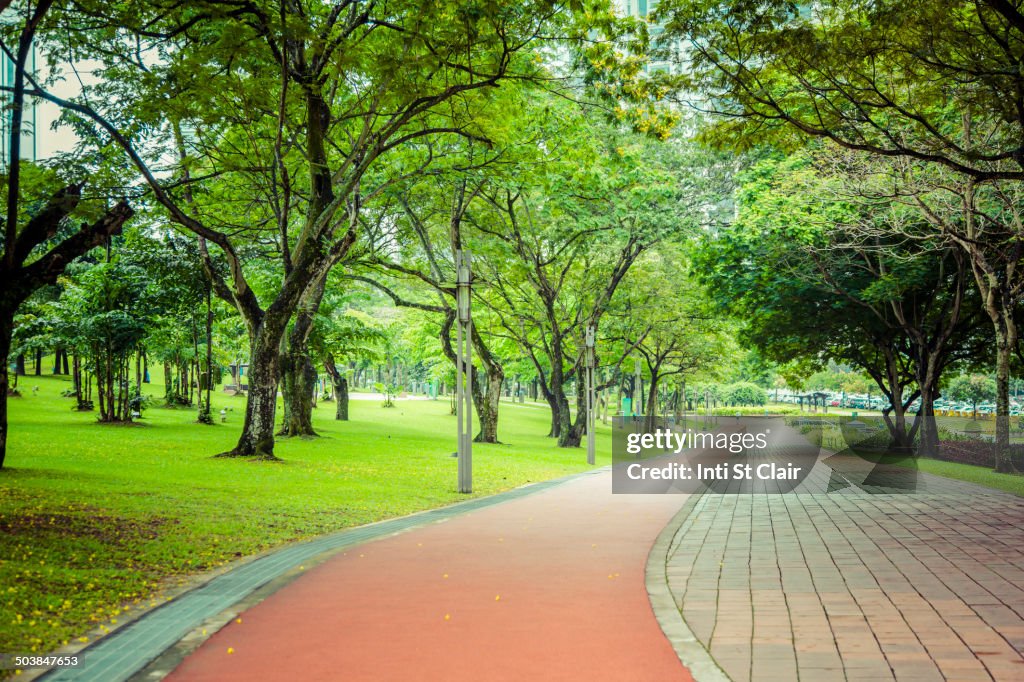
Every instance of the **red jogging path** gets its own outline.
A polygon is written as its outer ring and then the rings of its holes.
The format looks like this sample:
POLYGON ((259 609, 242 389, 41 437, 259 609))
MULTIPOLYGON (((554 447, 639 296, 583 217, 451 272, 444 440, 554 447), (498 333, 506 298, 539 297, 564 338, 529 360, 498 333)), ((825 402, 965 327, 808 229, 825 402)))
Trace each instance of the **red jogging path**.
POLYGON ((610 471, 578 477, 558 486, 414 530, 363 544, 330 558, 242 614, 192 652, 167 679, 179 681, 278 680, 443 680, 447 681, 536 680, 692 681, 654 618, 645 587, 645 563, 654 539, 686 500, 680 495, 612 495, 610 471))

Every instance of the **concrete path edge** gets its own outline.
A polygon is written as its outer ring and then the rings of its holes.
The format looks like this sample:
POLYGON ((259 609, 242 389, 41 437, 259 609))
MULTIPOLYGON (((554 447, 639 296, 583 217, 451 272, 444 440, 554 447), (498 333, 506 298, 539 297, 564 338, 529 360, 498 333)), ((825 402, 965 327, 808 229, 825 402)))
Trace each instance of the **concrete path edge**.
POLYGON ((696 682, 730 682, 730 678, 718 665, 688 627, 669 587, 667 571, 668 557, 675 540, 701 501, 703 494, 693 494, 657 537, 648 556, 645 574, 646 587, 651 606, 659 625, 675 651, 680 661, 689 671, 696 682))

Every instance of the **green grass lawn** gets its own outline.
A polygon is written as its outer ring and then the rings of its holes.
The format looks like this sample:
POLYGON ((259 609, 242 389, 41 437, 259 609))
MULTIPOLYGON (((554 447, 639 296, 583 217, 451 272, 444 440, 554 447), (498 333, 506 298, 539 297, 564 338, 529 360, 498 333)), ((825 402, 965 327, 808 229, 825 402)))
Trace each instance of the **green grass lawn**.
MULTIPOLYGON (((0 653, 47 652, 69 641, 88 641, 91 632, 102 631, 133 612, 154 605, 190 575, 209 570, 282 543, 459 501, 456 485, 455 418, 449 415, 449 401, 401 401, 387 410, 376 401, 351 400, 350 422, 334 422, 334 403, 322 403, 315 413, 315 425, 323 438, 279 440, 276 451, 283 463, 264 463, 210 457, 233 446, 241 428, 245 398, 214 394, 214 413, 229 407, 227 424, 197 425, 194 410, 149 408, 138 426, 99 425, 95 413, 72 412, 72 400, 59 395, 70 383, 64 378, 27 376, 19 384, 23 397, 10 399, 10 430, 7 462, 0 479, 0 653)), ((506 403, 498 426, 503 445, 474 445, 474 495, 483 495, 587 469, 585 449, 559 449, 545 435, 549 426, 548 410, 506 403)), ((598 465, 610 464, 610 427, 599 426, 598 465)), ((164 388, 155 383, 147 389, 158 403, 164 388)))
POLYGON ((978 484, 1024 496, 1024 476, 1020 475, 997 473, 991 468, 932 459, 922 457, 917 460, 917 466, 920 471, 936 475, 978 484))

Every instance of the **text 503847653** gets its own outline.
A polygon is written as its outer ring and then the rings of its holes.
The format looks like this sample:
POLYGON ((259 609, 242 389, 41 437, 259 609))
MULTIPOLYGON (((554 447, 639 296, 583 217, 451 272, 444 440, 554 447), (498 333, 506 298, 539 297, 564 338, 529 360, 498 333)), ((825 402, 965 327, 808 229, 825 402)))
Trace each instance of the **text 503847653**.
POLYGON ((76 655, 51 655, 29 654, 0 654, 0 670, 15 670, 33 668, 64 668, 77 667, 81 659, 76 655))

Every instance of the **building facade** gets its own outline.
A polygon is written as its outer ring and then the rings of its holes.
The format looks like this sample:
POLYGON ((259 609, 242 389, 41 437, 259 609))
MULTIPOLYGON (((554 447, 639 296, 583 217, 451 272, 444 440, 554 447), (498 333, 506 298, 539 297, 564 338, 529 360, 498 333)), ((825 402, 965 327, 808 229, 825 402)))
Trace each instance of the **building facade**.
MULTIPOLYGON (((21 154, 22 158, 32 161, 37 160, 37 102, 32 98, 26 98, 22 126, 21 154)), ((0 118, 0 136, 3 146, 3 152, 0 156, 0 169, 7 165, 12 123, 12 116, 11 95, 9 91, 4 90, 3 99, 4 103, 2 120, 0 118)), ((16 71, 16 64, 4 53, 0 53, 0 84, 5 88, 14 86, 16 71)), ((26 64, 27 71, 36 73, 36 53, 33 45, 26 64)))

